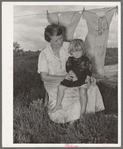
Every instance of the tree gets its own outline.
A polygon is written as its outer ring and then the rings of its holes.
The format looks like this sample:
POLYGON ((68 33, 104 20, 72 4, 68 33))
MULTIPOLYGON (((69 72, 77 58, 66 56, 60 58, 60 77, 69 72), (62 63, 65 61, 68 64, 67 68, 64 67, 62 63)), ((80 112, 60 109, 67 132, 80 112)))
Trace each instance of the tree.
POLYGON ((18 42, 14 42, 13 45, 13 50, 17 51, 20 50, 20 44, 18 42))
POLYGON ((24 53, 23 49, 21 49, 20 44, 17 42, 13 42, 13 49, 14 53, 20 54, 23 55, 24 53))

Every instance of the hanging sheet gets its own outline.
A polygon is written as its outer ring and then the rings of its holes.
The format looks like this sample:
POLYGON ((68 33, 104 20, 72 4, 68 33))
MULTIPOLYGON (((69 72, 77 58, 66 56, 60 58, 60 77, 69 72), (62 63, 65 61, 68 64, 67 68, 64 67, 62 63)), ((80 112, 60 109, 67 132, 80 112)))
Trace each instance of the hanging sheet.
POLYGON ((82 17, 86 20, 88 28, 88 33, 85 40, 86 48, 87 52, 87 56, 92 60, 93 64, 93 72, 95 75, 95 77, 100 77, 104 76, 104 65, 106 50, 108 38, 109 33, 109 29, 112 18, 114 14, 117 10, 117 7, 110 7, 101 9, 86 10, 84 11, 82 17))
POLYGON ((64 41, 69 41, 73 39, 73 36, 76 28, 78 24, 81 17, 82 11, 74 11, 64 12, 60 12, 48 13, 48 10, 47 13, 47 19, 50 24, 58 24, 65 27, 65 34, 66 32, 64 39, 64 41))

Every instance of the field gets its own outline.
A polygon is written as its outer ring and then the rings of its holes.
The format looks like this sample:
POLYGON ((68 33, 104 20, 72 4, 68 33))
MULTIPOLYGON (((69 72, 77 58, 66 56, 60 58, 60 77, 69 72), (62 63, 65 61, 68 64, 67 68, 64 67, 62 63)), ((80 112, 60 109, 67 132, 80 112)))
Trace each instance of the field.
MULTIPOLYGON (((47 114, 47 109, 44 105, 45 90, 39 74, 37 72, 37 67, 39 51, 34 52, 24 53, 23 55, 15 54, 14 55, 14 107, 13 111, 14 115, 13 116, 14 120, 13 133, 13 142, 16 143, 78 143, 118 143, 118 123, 117 119, 114 115, 118 115, 118 96, 117 83, 113 84, 113 86, 102 81, 98 82, 97 84, 99 88, 102 95, 106 111, 99 113, 86 115, 83 119, 80 119, 75 122, 73 126, 70 126, 69 123, 63 124, 57 124, 52 122, 49 118, 47 114)), ((118 63, 118 52, 117 48, 108 48, 106 54, 105 65, 114 65, 118 63)))

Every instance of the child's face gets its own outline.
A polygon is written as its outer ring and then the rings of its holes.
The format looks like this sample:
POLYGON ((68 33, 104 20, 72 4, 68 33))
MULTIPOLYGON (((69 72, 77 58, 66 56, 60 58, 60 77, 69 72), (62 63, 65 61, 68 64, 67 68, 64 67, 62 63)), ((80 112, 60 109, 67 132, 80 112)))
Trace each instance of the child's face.
POLYGON ((83 54, 82 48, 81 50, 72 51, 71 53, 73 57, 78 58, 80 58, 83 54))

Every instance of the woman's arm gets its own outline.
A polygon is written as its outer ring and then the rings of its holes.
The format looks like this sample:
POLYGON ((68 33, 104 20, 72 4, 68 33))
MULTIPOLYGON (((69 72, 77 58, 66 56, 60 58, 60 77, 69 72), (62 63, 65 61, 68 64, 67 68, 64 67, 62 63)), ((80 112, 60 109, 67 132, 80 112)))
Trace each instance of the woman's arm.
POLYGON ((53 82, 58 83, 62 81, 63 79, 70 80, 75 77, 76 77, 75 74, 68 74, 63 76, 61 75, 62 76, 58 75, 51 75, 45 72, 41 72, 40 74, 42 81, 49 82, 53 82))
POLYGON ((49 82, 60 82, 66 77, 64 76, 60 75, 62 76, 58 75, 51 75, 46 72, 41 72, 40 74, 42 81, 49 82))

